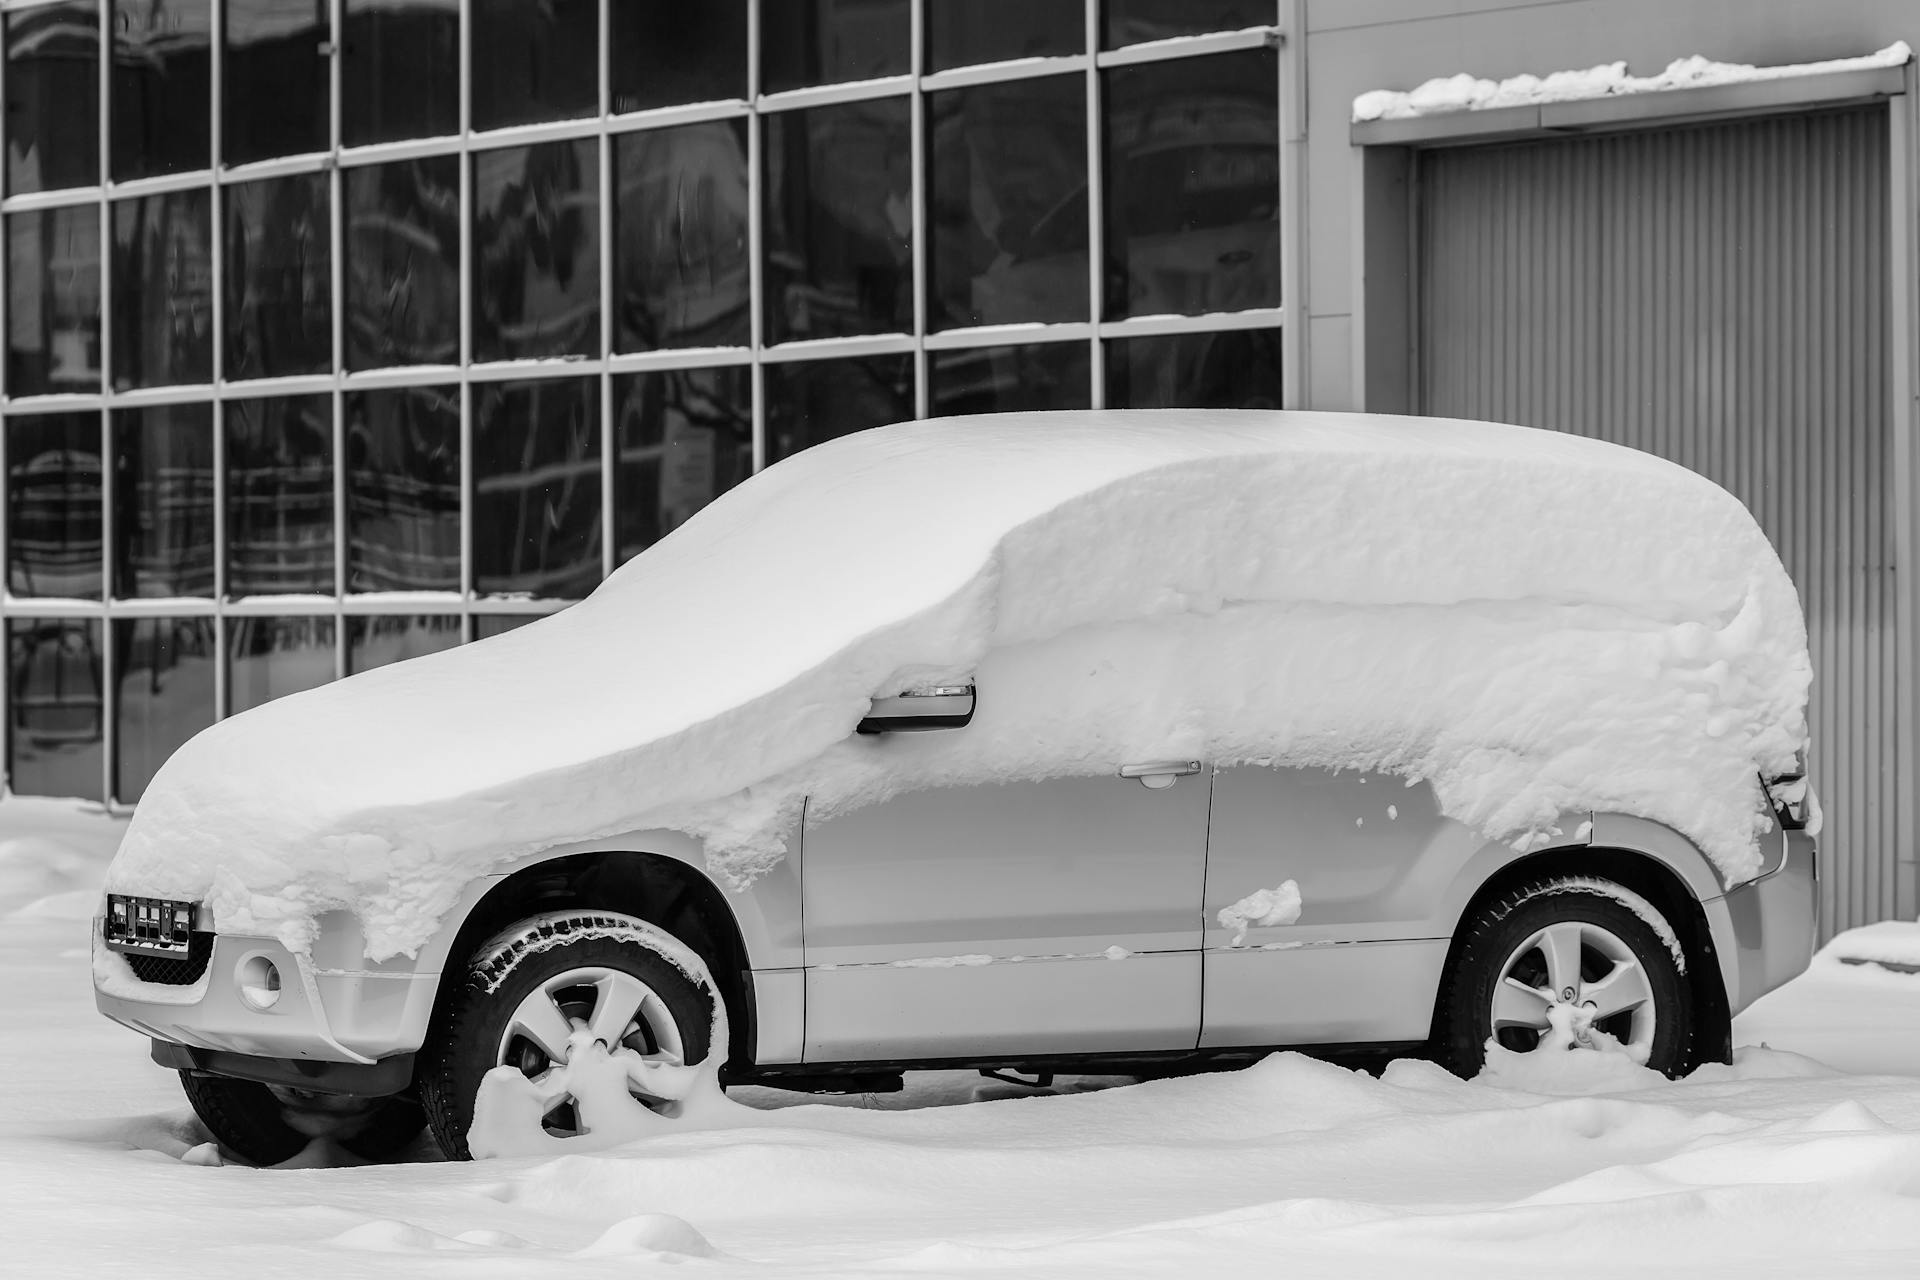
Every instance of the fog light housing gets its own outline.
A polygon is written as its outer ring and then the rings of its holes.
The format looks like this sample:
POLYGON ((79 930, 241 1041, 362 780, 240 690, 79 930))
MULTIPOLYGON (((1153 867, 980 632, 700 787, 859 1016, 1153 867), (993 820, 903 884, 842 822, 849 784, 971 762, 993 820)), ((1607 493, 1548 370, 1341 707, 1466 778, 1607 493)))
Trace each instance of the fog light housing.
POLYGON ((281 976, 277 966, 267 956, 255 954, 246 958, 236 967, 235 978, 242 1000, 253 1009, 267 1011, 274 1007, 279 1000, 282 986, 281 976))

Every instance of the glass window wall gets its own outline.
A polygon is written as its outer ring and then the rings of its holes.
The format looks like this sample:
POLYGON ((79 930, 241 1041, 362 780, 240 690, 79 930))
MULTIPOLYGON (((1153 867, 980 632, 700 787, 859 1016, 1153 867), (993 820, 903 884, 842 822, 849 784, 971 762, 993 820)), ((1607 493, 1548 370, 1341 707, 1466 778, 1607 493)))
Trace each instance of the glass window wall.
POLYGON ((600 396, 597 379, 572 378, 484 384, 473 387, 473 580, 476 593, 565 599, 582 596, 600 579, 602 537, 600 396))
POLYGON ((225 405, 226 449, 225 495, 226 591, 230 598, 260 595, 335 593, 332 401, 326 394, 234 400, 225 405))
POLYGON ((322 373, 331 369, 333 341, 329 193, 326 175, 315 173, 230 185, 222 192, 226 208, 226 312, 225 375, 229 380, 322 373))
POLYGON ((457 385, 360 392, 346 398, 347 512, 347 587, 349 591, 458 591, 460 587, 460 390, 457 385))
POLYGON ((459 127, 460 6, 457 0, 343 0, 344 37, 341 50, 342 102, 342 142, 352 146, 455 134, 459 127))
POLYGON ((484 152, 474 159, 473 292, 473 359, 482 361, 590 354, 600 346, 599 247, 599 147, 592 141, 549 143, 484 152))
POLYGON ((162 764, 183 742, 215 721, 215 668, 218 656, 212 617, 121 619, 113 621, 115 694, 114 795, 130 802, 137 799, 162 764))
POLYGON ((207 383, 211 380, 213 337, 211 192, 199 189, 122 200, 112 203, 112 359, 115 388, 207 383))
POLYGON ((91 204, 25 211, 5 216, 8 247, 6 392, 11 397, 58 393, 82 394, 101 390, 101 313, 100 206, 91 204))
POLYGON ((105 799, 105 698, 101 620, 74 618, 12 618, 5 624, 9 648, 8 783, 12 794, 105 799))
POLYGON ((113 591, 116 598, 214 597, 216 553, 212 407, 199 404, 159 406, 115 411, 112 416, 113 479, 113 591))
POLYGON ((748 17, 746 0, 706 0, 696 5, 680 0, 624 0, 609 6, 611 111, 619 113, 747 96, 748 17))
POLYGON ((346 353, 348 367, 359 370, 417 364, 453 364, 459 360, 461 288, 459 266, 459 160, 451 155, 352 168, 344 174, 346 353))
POLYGON ((99 124, 99 9, 96 0, 70 0, 66 2, 7 11, 0 23, 5 49, 7 156, 6 194, 15 195, 97 185, 100 181, 99 124))
POLYGON ((110 78, 111 176, 117 182, 209 168, 211 136, 208 118, 211 106, 211 0, 113 0, 112 73, 110 78))
POLYGON ((232 166, 292 155, 325 151, 330 145, 331 88, 329 0, 225 0, 225 42, 223 72, 222 164, 232 166))
POLYGON ((746 478, 752 471, 751 369, 745 365, 715 369, 681 369, 634 375, 615 380, 617 460, 614 479, 616 562, 622 563, 680 526, 713 499, 746 478))
POLYGON ((472 48, 472 120, 476 131, 595 115, 598 99, 598 0, 471 0, 472 48))
POLYGON ((335 618, 328 616, 263 617, 247 615, 227 619, 228 714, 236 714, 285 695, 330 683, 336 676, 335 618))

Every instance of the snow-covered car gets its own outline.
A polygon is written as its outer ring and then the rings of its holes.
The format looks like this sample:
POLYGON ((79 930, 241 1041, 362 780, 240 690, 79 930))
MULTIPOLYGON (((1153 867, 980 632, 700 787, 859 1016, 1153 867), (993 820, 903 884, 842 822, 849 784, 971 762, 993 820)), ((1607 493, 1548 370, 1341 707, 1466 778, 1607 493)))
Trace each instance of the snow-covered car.
POLYGON ((256 1162, 284 1159, 325 1126, 363 1154, 398 1147, 427 1124, 451 1156, 637 1133, 686 1115, 730 1081, 819 1090, 886 1089, 911 1067, 1166 1073, 1244 1061, 1286 1046, 1327 1054, 1425 1052, 1469 1075, 1492 1053, 1618 1051, 1671 1074, 1730 1053, 1730 1015, 1805 968, 1812 950, 1818 810, 1804 773, 1810 670, 1798 597, 1768 542, 1739 501, 1683 467, 1590 439, 1485 423, 1315 413, 1158 411, 1004 415, 916 422, 860 433, 795 455, 724 495, 572 608, 517 631, 281 699, 210 727, 168 760, 143 797, 108 877, 93 959, 99 1009, 147 1036, 221 1144, 256 1162))

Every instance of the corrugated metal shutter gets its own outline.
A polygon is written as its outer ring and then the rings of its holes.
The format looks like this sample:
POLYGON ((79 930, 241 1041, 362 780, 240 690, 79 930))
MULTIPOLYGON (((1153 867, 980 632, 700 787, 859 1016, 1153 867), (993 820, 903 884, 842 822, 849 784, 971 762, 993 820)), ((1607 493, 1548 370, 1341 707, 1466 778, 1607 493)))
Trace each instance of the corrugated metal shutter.
POLYGON ((1806 603, 1816 681, 1813 696, 1814 776, 1826 810, 1822 928, 1828 932, 1914 909, 1896 901, 1896 635, 1889 535, 1888 300, 1888 126, 1885 108, 1866 108, 1568 140, 1427 151, 1420 160, 1420 389, 1423 413, 1520 422, 1605 438, 1658 453, 1710 476, 1747 502, 1778 548, 1806 603))

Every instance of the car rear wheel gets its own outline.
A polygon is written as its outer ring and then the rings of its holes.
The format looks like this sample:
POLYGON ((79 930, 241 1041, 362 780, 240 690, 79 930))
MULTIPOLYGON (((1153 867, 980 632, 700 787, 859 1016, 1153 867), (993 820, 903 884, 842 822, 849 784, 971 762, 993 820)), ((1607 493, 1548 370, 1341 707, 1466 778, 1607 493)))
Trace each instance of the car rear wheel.
POLYGON ((420 1088, 430 1125, 440 1146, 452 1159, 470 1158, 469 1136, 483 1079, 497 1067, 512 1067, 550 1098, 538 1123, 548 1136, 563 1139, 583 1136, 591 1126, 578 1099, 566 1090, 569 1061, 590 1041, 609 1054, 624 1054, 631 1067, 628 1097, 646 1109, 670 1117, 679 1113, 673 1089, 648 1087, 650 1078, 685 1080, 681 1069, 701 1064, 709 1054, 715 998, 710 988, 690 975, 681 958, 690 953, 671 936, 636 918, 606 912, 553 912, 522 922, 481 946, 469 964, 464 983, 446 997, 422 1056, 420 1088))
POLYGON ((299 1154, 313 1139, 329 1139, 366 1160, 383 1160, 398 1154, 418 1136, 426 1121, 419 1103, 411 1097, 357 1098, 272 1088, 266 1084, 181 1070, 182 1087, 197 1116, 223 1151, 261 1167, 279 1164, 299 1154))
POLYGON ((1542 880, 1514 890, 1476 912, 1462 928, 1437 1003, 1433 1049, 1438 1061, 1469 1079, 1485 1066, 1489 1043, 1514 1054, 1580 1050, 1621 1052, 1663 1074, 1678 1075, 1691 1066, 1694 1031, 1684 955, 1671 926, 1645 898, 1614 882, 1595 877, 1569 876, 1542 880))

